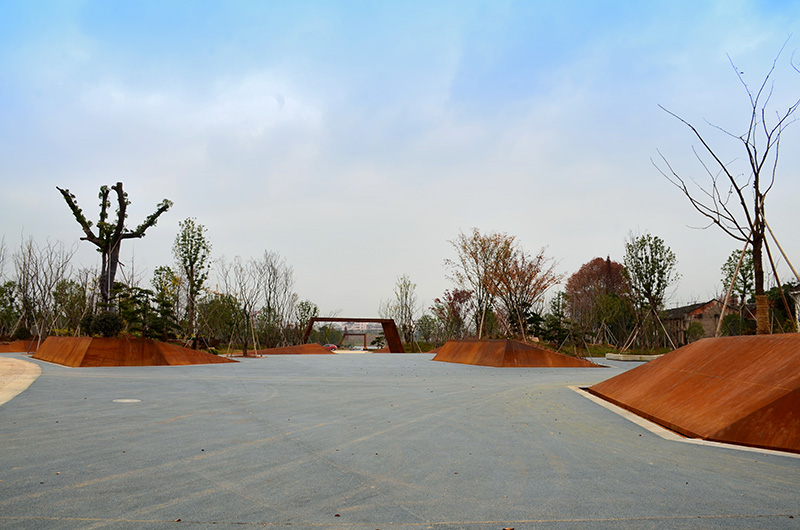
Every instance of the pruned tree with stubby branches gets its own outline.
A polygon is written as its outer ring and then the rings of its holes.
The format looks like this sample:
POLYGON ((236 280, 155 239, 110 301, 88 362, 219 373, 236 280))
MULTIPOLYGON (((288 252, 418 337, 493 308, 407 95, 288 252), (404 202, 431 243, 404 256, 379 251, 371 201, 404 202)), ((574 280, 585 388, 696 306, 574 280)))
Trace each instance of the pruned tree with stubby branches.
MULTIPOLYGON (((794 100, 781 110, 772 110, 773 76, 785 42, 765 77, 755 89, 747 85, 740 70, 729 57, 729 61, 748 98, 747 115, 741 132, 733 132, 710 123, 711 132, 717 131, 737 144, 744 156, 730 161, 724 158, 722 144, 712 146, 710 135, 677 114, 665 108, 661 108, 688 128, 700 145, 693 150, 705 177, 696 178, 674 168, 660 151, 660 162, 653 162, 660 172, 685 195, 692 205, 709 222, 704 228, 715 225, 733 239, 749 245, 752 251, 757 320, 757 333, 769 333, 769 308, 764 286, 765 281, 762 254, 765 243, 765 198, 776 182, 781 139, 785 129, 797 119, 795 115, 800 99, 794 100)), ((793 63, 792 68, 800 73, 793 63)))
POLYGON ((83 231, 86 236, 79 238, 95 245, 102 256, 100 279, 99 283, 102 303, 107 307, 110 301, 112 289, 118 266, 121 241, 128 239, 135 239, 144 237, 146 230, 155 225, 159 217, 171 207, 173 203, 165 198, 159 205, 154 213, 150 214, 135 230, 130 230, 124 225, 127 217, 127 208, 130 202, 121 182, 110 187, 101 185, 99 196, 100 200, 100 215, 96 226, 97 232, 92 232, 92 222, 87 219, 78 205, 75 196, 67 189, 55 188, 61 193, 83 231), (109 197, 111 190, 115 191, 117 207, 115 220, 109 221, 109 210, 111 206, 111 201, 109 197))

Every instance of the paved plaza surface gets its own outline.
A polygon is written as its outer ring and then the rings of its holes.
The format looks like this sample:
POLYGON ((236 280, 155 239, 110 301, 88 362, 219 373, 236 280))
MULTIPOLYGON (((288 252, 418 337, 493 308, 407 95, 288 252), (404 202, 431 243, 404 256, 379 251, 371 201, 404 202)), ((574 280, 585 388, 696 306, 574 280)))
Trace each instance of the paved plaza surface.
MULTIPOLYGON (((800 457, 697 444, 667 440, 582 396, 568 385, 591 385, 636 365, 609 361, 609 368, 497 368, 433 362, 428 354, 341 354, 264 357, 235 364, 153 367, 72 368, 32 360, 42 371, 29 388, 0 406, 0 528, 249 528, 416 529, 800 528, 800 457)), ((20 354, 1 354, 0 359, 27 359, 20 354)))

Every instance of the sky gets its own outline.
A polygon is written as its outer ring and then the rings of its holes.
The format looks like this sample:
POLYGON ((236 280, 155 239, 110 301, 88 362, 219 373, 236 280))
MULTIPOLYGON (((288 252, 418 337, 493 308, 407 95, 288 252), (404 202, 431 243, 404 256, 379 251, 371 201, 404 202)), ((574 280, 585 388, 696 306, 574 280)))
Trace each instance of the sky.
MULTIPOLYGON (((706 222, 654 165, 662 154, 683 177, 708 182, 692 149, 700 147, 689 129, 659 107, 663 106, 699 127, 725 161, 742 162, 742 147, 715 126, 738 135, 747 130, 751 104, 736 71, 751 90, 759 86, 784 45, 773 74, 772 113, 784 110, 800 97, 800 41, 800 3, 792 1, 428 1, 262 1, 0 0, 0 233, 11 253, 24 237, 79 245, 74 266, 96 266, 100 257, 83 235, 55 186, 69 188, 89 218, 97 217, 99 186, 123 182, 130 199, 128 225, 133 229, 166 197, 175 204, 143 238, 123 246, 121 261, 148 281, 155 267, 173 263, 171 248, 181 220, 191 216, 206 227, 214 259, 250 258, 277 251, 293 268, 298 296, 318 304, 322 315, 374 317, 402 274, 414 281, 422 309, 452 286, 444 261, 456 256, 450 241, 473 228, 510 234, 531 254, 544 247, 566 277, 597 256, 623 261, 625 238, 646 232, 661 237, 676 255, 680 281, 670 292, 669 307, 711 299, 722 291, 720 267, 740 244, 706 222)), ((776 182, 766 201, 767 219, 790 259, 800 264, 797 199, 800 189, 800 123, 784 132, 776 182)), ((783 259, 778 266, 783 282, 792 279, 783 259)))

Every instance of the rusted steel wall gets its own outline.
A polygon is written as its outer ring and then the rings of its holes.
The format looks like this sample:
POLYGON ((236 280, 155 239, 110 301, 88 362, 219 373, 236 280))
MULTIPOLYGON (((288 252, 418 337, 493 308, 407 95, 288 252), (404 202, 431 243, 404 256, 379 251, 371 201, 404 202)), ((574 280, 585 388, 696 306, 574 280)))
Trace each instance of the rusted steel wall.
POLYGON ((16 340, 8 343, 0 343, 0 353, 31 353, 36 351, 38 343, 38 340, 16 340))
POLYGON ((387 346, 390 353, 404 353, 404 349, 395 323, 393 319, 350 318, 342 317, 312 317, 309 322, 304 333, 303 339, 303 343, 307 343, 314 325, 316 322, 336 322, 345 323, 349 322, 380 323, 381 325, 387 342, 387 346))
POLYGON ((589 361, 568 356, 513 340, 495 339, 489 340, 455 340, 447 341, 438 351, 433 359, 435 361, 498 367, 600 367, 589 361))
POLYGON ((260 355, 294 355, 317 354, 333 354, 333 352, 316 343, 309 343, 309 344, 258 350, 256 353, 260 355))
POLYGON ((205 364, 237 362, 232 360, 207 353, 149 339, 132 338, 48 337, 32 358, 74 367, 125 366, 175 365, 205 364))
POLYGON ((782 334, 703 339, 672 352, 658 359, 590 387, 590 392, 688 437, 796 452, 800 452, 800 334, 782 334))
POLYGON ((92 337, 48 337, 42 344, 33 358, 36 359, 74 367, 80 366, 86 351, 92 340, 92 337))
POLYGON ((397 327, 393 319, 387 319, 381 322, 384 335, 390 353, 405 353, 397 327))

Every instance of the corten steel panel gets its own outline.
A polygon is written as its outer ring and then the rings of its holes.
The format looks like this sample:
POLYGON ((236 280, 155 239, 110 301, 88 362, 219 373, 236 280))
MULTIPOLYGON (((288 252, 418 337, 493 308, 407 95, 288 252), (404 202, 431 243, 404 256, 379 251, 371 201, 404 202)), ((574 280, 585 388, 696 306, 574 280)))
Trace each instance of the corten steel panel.
POLYGON ((38 340, 15 340, 15 341, 0 344, 0 353, 31 353, 36 351, 38 343, 38 340))
POLYGON ((36 359, 74 367, 79 366, 92 339, 89 337, 48 337, 42 344, 33 358, 36 359))
POLYGON ((295 355, 318 354, 333 354, 333 352, 316 343, 300 345, 259 350, 255 352, 260 355, 295 355))
POLYGON ((800 334, 784 334, 704 339, 688 345, 658 359, 590 387, 590 392, 686 436, 745 445, 800 452, 800 334))
POLYGON ((500 339, 490 339, 488 340, 455 340, 447 341, 438 351, 432 360, 436 361, 498 367, 599 367, 601 366, 586 360, 568 356, 517 341, 500 339))
POLYGON ((314 325, 317 322, 336 322, 345 323, 349 322, 370 323, 381 323, 384 333, 390 353, 404 353, 404 349, 395 323, 393 319, 348 318, 342 317, 312 317, 308 324, 303 337, 303 343, 307 343, 314 325))
POLYGON ((388 321, 383 321, 381 322, 384 334, 390 353, 404 353, 405 351, 403 346, 394 320, 388 318, 388 321))
POLYGON ((177 365, 224 363, 236 361, 204 352, 185 348, 149 339, 133 338, 49 337, 32 358, 74 367, 125 366, 177 365))

